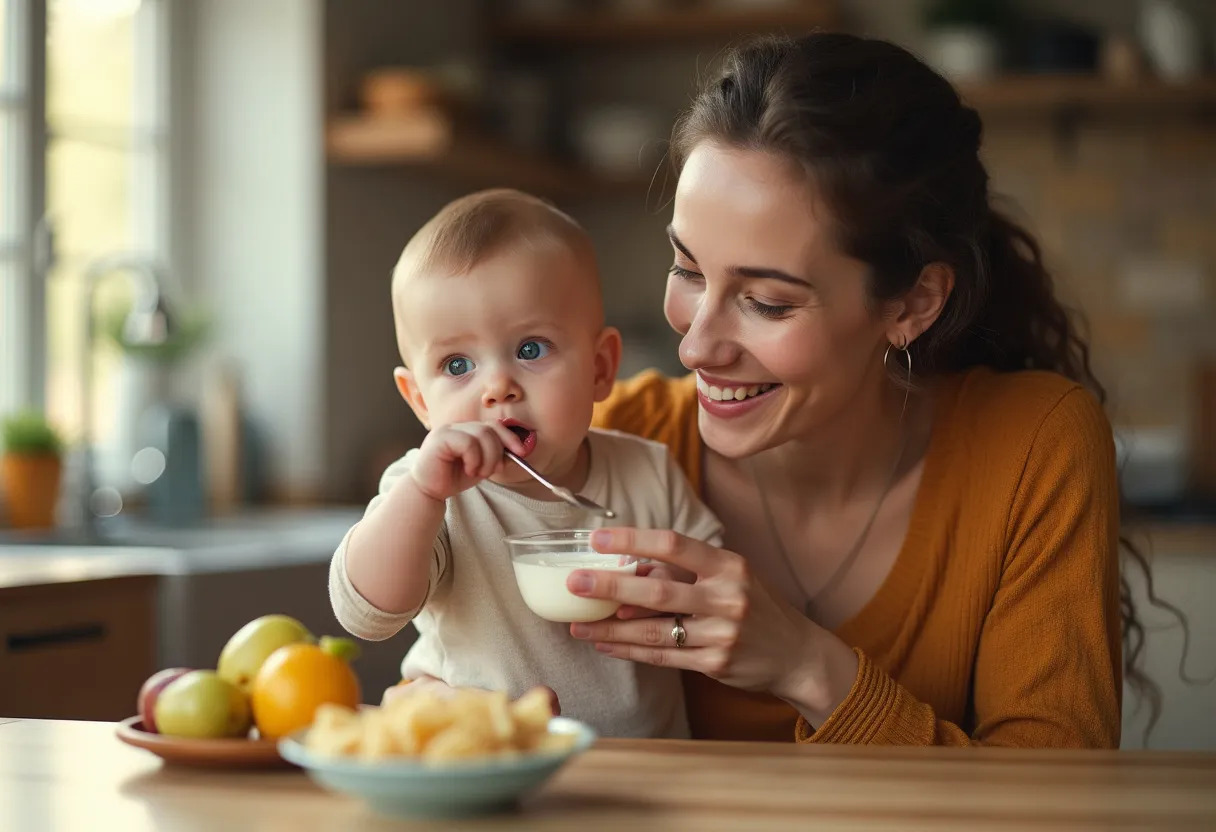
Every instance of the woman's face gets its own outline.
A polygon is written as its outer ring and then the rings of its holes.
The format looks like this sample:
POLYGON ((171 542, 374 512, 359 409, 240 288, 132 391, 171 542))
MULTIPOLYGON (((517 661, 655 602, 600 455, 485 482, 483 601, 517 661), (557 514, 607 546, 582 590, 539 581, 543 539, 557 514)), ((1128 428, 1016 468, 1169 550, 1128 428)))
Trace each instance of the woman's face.
POLYGON ((739 458, 795 440, 805 440, 845 416, 860 394, 883 382, 882 358, 890 319, 867 303, 867 266, 835 249, 827 209, 803 173, 786 160, 761 152, 701 143, 689 155, 679 180, 670 232, 675 258, 667 286, 664 309, 669 323, 683 336, 679 354, 684 365, 698 374, 700 431, 709 448, 728 457, 739 458))

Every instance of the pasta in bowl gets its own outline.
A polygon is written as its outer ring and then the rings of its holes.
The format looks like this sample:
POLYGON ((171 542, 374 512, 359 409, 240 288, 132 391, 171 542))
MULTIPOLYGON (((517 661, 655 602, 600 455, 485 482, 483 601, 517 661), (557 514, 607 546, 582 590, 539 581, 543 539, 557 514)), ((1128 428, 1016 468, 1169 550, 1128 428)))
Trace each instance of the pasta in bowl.
POLYGON ((579 721, 551 716, 548 694, 533 690, 513 703, 502 693, 462 690, 449 698, 426 693, 394 699, 381 707, 367 707, 356 711, 336 706, 322 706, 310 727, 280 742, 280 754, 303 769, 325 788, 362 798, 376 811, 399 817, 444 817, 479 814, 507 809, 558 771, 569 759, 590 747, 596 738, 592 729, 579 721))

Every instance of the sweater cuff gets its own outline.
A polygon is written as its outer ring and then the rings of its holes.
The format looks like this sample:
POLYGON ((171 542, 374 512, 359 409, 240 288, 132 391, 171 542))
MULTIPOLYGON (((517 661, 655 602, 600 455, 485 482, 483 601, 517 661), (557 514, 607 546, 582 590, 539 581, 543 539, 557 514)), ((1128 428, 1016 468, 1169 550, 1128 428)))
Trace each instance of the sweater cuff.
POLYGON ((928 713, 929 737, 924 736, 925 715, 920 712, 928 707, 917 701, 887 673, 871 661, 862 650, 854 648, 859 661, 857 677, 847 696, 817 731, 804 718, 800 718, 796 730, 796 741, 801 743, 923 745, 932 739, 933 714, 928 713))
POLYGON ((368 641, 383 641, 393 636, 410 623, 420 610, 421 604, 417 609, 402 613, 391 613, 381 610, 372 604, 355 588, 346 571, 346 549, 353 527, 341 542, 331 562, 329 577, 329 590, 332 609, 338 622, 352 635, 368 641))

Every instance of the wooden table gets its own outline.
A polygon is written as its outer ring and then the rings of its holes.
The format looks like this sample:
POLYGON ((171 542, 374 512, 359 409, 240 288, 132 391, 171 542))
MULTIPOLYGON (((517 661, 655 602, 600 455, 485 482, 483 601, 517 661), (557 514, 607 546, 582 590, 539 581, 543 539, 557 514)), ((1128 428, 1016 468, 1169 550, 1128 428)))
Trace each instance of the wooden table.
POLYGON ((155 757, 119 743, 109 723, 0 719, 0 830, 11 832, 98 830, 242 830, 246 831, 443 829, 643 832, 647 830, 926 829, 1216 829, 1216 754, 1139 752, 1059 752, 842 747, 608 740, 570 764, 515 814, 455 823, 412 823, 377 817, 357 802, 319 789, 299 771, 223 772, 163 767, 155 757))

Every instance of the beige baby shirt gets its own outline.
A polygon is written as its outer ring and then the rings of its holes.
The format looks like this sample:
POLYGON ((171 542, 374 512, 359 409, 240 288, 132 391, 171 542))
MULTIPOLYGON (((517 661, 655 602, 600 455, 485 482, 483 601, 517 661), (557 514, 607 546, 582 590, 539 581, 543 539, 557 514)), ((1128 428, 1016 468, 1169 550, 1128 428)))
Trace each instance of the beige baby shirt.
MULTIPOLYGON (((539 683, 555 690, 565 715, 587 722, 603 736, 676 738, 688 736, 679 671, 611 658, 596 652, 592 644, 571 638, 567 624, 544 621, 526 607, 519 592, 504 538, 512 534, 587 527, 593 517, 565 503, 535 500, 487 480, 447 501, 444 521, 434 543, 427 596, 419 611, 390 614, 374 607, 355 590, 344 568, 349 531, 332 558, 329 581, 331 601, 338 621, 355 637, 384 641, 413 621, 420 635, 402 663, 403 678, 431 675, 451 685, 503 690, 514 698, 539 683)), ((589 434, 590 462, 588 479, 581 493, 618 514, 606 525, 669 529, 720 545, 721 525, 699 499, 663 444, 612 431, 592 430, 589 434)), ((386 469, 369 512, 410 467, 414 450, 386 469)))

